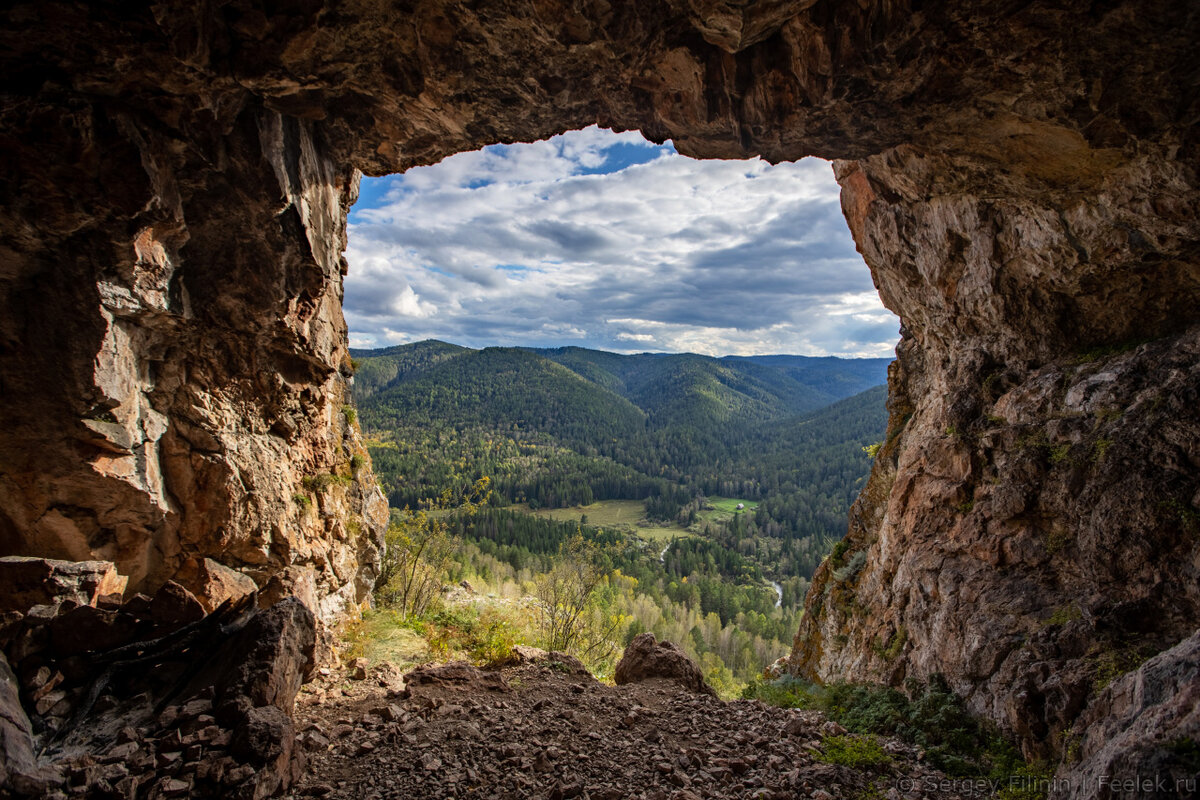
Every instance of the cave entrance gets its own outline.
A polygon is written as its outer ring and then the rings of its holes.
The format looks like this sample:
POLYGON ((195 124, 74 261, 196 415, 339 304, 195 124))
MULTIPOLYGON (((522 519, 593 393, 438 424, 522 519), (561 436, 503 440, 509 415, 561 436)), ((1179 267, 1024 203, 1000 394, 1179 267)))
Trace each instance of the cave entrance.
POLYGON ((499 515, 458 527, 466 540, 484 550, 463 556, 466 583, 519 604, 558 558, 565 533, 550 523, 632 532, 647 557, 644 564, 610 563, 637 581, 614 589, 624 627, 612 636, 617 654, 637 628, 681 644, 730 695, 789 649, 809 580, 824 554, 845 534, 848 507, 864 482, 871 460, 863 449, 882 438, 886 417, 883 384, 899 324, 882 305, 841 213, 838 188, 829 163, 812 158, 794 162, 695 160, 632 132, 619 134, 593 127, 526 144, 495 145, 381 179, 365 179, 350 217, 344 308, 357 367, 354 392, 375 470, 395 512, 461 493, 484 475, 491 478, 495 511, 537 517, 536 523, 499 515), (792 435, 814 418, 820 441, 792 435), (769 621, 769 631, 744 617, 750 611, 769 621))

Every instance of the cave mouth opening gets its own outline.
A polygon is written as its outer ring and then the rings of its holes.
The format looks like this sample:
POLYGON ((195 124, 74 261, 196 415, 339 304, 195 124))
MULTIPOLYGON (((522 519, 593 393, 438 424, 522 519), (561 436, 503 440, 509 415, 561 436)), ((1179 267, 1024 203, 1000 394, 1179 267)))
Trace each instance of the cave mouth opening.
MULTIPOLYGON (((484 417, 474 407, 454 406, 455 419, 408 393, 383 402, 367 400, 450 356, 431 339, 475 349, 497 346, 555 349, 570 346, 620 353, 696 353, 709 356, 802 355, 891 360, 899 321, 885 309, 841 211, 840 194, 830 163, 816 158, 788 161, 695 159, 679 154, 671 143, 653 144, 635 132, 617 133, 592 127, 525 144, 493 145, 386 177, 362 179, 357 202, 350 211, 343 307, 354 357, 373 360, 359 368, 354 389, 375 470, 394 510, 418 507, 451 486, 433 484, 443 476, 416 463, 449 454, 484 417), (423 430, 401 429, 412 422, 394 411, 402 407, 421 415, 423 430), (415 345, 411 351, 379 351, 396 345, 415 345), (393 419, 393 431, 371 421, 393 419)), ((767 614, 794 615, 821 555, 810 552, 845 534, 849 502, 866 476, 839 488, 842 516, 798 551, 771 563, 780 573, 758 581, 771 591, 767 614)), ((463 380, 465 397, 489 397, 488 371, 498 362, 480 360, 477 371, 439 371, 446 380, 463 380)), ((550 500, 500 491, 508 504, 575 512, 583 507, 599 523, 590 499, 550 500)), ((646 495, 594 494, 603 515, 635 513, 614 504, 642 505, 646 495)), ((689 496, 749 503, 762 495, 730 489, 728 480, 689 496)), ((863 446, 883 437, 881 429, 847 447, 851 471, 868 468, 863 446)), ((461 485, 481 474, 468 446, 456 471, 461 485)), ((755 674, 785 652, 796 622, 788 616, 786 646, 753 666, 755 674)), ((884 380, 881 371, 873 383, 836 397, 842 400, 884 380)), ((689 388, 664 384, 664 392, 682 397, 689 388)), ((659 408, 637 400, 650 419, 659 408)), ((588 442, 604 458, 613 458, 600 443, 588 442)), ((686 629, 669 638, 674 642, 691 635, 686 629)), ((678 489, 700 484, 676 479, 678 489)), ((873 399, 883 415, 881 391, 873 399)))
POLYGON ((670 142, 654 145, 635 131, 617 133, 593 126, 531 143, 488 146, 399 174, 362 180, 358 201, 350 211, 344 307, 352 348, 371 349, 434 338, 469 346, 581 347, 621 352, 695 352, 707 355, 805 354, 850 357, 891 357, 899 320, 885 309, 841 213, 838 188, 828 162, 812 158, 772 165, 762 160, 699 160, 678 154, 670 142))

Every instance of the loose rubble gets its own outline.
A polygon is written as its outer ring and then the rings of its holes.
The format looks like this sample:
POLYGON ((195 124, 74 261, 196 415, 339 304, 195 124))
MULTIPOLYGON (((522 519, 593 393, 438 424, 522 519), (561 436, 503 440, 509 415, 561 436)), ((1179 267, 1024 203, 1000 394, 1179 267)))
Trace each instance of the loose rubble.
POLYGON ((386 664, 372 667, 365 681, 350 681, 333 672, 302 693, 297 714, 298 741, 309 757, 307 772, 287 798, 315 797, 378 800, 390 798, 589 798, 593 800, 699 800, 703 798, 850 798, 874 791, 879 798, 958 797, 954 792, 923 793, 946 778, 920 763, 916 750, 895 739, 881 742, 892 763, 870 771, 822 763, 823 736, 839 734, 820 713, 773 708, 756 701, 723 702, 707 693, 689 691, 673 680, 653 676, 621 686, 608 686, 555 655, 525 648, 519 664, 499 669, 480 669, 464 663, 422 666, 406 674, 403 689, 390 680, 386 664))

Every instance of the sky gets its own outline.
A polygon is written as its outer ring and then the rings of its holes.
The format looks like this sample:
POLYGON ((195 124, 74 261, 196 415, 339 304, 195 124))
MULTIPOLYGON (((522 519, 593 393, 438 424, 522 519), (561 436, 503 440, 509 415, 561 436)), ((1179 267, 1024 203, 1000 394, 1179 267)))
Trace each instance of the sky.
POLYGON ((862 357, 892 356, 900 321, 883 307, 842 216, 830 163, 815 159, 771 165, 763 161, 694 160, 644 140, 638 132, 617 133, 593 127, 529 144, 494 145, 396 175, 362 181, 359 200, 351 210, 344 305, 352 347, 375 348, 434 338, 466 346, 588 347, 619 352, 693 352, 713 355, 778 353, 862 357))

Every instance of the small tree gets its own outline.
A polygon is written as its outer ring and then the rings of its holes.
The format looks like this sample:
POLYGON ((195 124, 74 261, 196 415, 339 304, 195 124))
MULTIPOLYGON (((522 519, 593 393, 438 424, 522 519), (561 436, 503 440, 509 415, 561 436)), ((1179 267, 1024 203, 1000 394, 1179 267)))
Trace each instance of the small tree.
POLYGON ((577 529, 577 534, 562 544, 550 570, 534 579, 533 593, 536 598, 543 641, 547 649, 571 653, 585 660, 599 661, 611 656, 615 646, 612 639, 621 618, 607 619, 599 599, 600 591, 605 584, 607 574, 601 549, 593 542, 585 540, 577 529))
MULTIPOLYGON (((442 516, 427 510, 413 511, 407 507, 399 520, 390 525, 385 536, 385 545, 376 592, 379 603, 397 608, 405 618, 422 616, 440 594, 446 572, 457 549, 458 543, 442 516)), ((483 477, 465 494, 455 509, 456 513, 470 515, 487 502, 489 495, 489 478, 483 477)), ((448 489, 432 506, 437 510, 449 510, 453 496, 448 489)))

